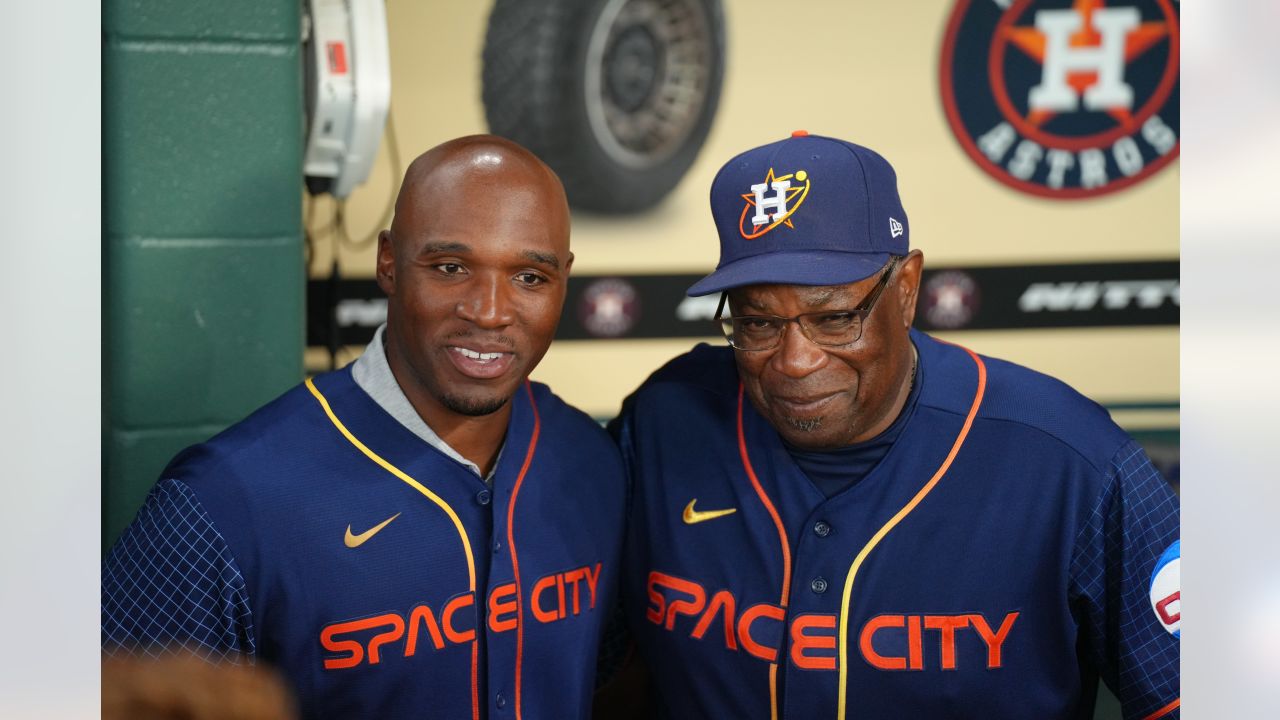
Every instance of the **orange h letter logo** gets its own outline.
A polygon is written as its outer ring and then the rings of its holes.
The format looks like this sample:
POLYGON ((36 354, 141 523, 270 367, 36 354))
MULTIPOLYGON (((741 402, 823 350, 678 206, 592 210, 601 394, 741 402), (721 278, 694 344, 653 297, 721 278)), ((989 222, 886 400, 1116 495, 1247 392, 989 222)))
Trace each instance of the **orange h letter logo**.
POLYGON ((1133 104, 1133 88, 1124 81, 1126 37, 1141 23, 1137 7, 1114 8, 1046 10, 1036 12, 1035 25, 1045 38, 1042 82, 1030 90, 1029 105, 1032 110, 1059 112, 1076 110, 1079 103, 1078 91, 1069 84, 1068 75, 1072 73, 1093 72, 1097 80, 1083 92, 1085 108, 1089 110, 1120 108, 1129 109, 1133 104), (1097 38, 1097 44, 1082 47, 1072 44, 1072 40, 1082 33, 1097 38))

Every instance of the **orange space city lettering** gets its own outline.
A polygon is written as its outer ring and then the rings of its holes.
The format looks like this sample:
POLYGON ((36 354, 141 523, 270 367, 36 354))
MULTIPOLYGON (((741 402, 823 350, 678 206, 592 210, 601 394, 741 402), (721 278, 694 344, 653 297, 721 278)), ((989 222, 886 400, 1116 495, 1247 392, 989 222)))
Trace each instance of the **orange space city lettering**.
MULTIPOLYGON (((858 634, 858 646, 864 661, 878 670, 924 670, 924 644, 937 641, 940 670, 957 670, 956 637, 962 633, 973 633, 986 645, 986 669, 1000 668, 1003 663, 1002 649, 1018 617, 1019 612, 1009 612, 994 629, 985 616, 978 613, 943 615, 882 614, 868 619, 858 634)), ((721 631, 712 632, 712 625, 722 628, 724 648, 735 651, 744 650, 753 656, 770 663, 777 662, 778 649, 760 642, 760 623, 781 622, 786 615, 782 607, 766 603, 752 605, 737 613, 738 601, 727 589, 709 595, 700 583, 651 570, 647 584, 648 606, 645 617, 652 623, 674 632, 677 615, 697 618, 689 637, 702 641, 710 632, 712 641, 720 641, 721 631)), ((806 613, 789 619, 790 660, 796 667, 809 670, 837 670, 837 615, 833 613, 806 613)))
MULTIPOLYGON (((722 628, 724 646, 730 650, 742 650, 766 662, 776 662, 778 649, 760 642, 760 625, 784 620, 785 612, 781 607, 768 603, 758 603, 742 609, 739 614, 737 600, 729 590, 722 590, 709 597, 701 584, 652 570, 648 576, 647 593, 650 602, 645 615, 649 621, 673 632, 678 614, 699 618, 690 634, 693 639, 703 639, 718 620, 722 628)), ((835 669, 834 657, 811 657, 804 652, 811 648, 835 647, 835 615, 810 615, 797 618, 793 623, 793 633, 801 636, 802 642, 792 646, 792 658, 798 666, 813 669, 835 669), (808 627, 827 627, 833 632, 825 639, 811 636, 818 634, 805 632, 808 627)), ((720 633, 713 633, 712 638, 718 637, 720 633)))
POLYGON ((924 631, 936 631, 940 653, 940 667, 944 670, 957 670, 955 638, 960 632, 974 632, 985 643, 987 651, 986 668, 991 669, 1001 668, 1003 662, 1002 647, 1020 613, 1009 612, 997 629, 993 630, 983 615, 974 613, 951 615, 904 615, 884 614, 872 618, 863 627, 859 637, 859 650, 868 663, 881 670, 923 670, 924 631), (886 629, 906 627, 906 639, 891 653, 885 650, 877 651, 874 646, 876 633, 886 629))
MULTIPOLYGON (((390 655, 414 656, 424 643, 437 650, 474 641, 476 637, 475 619, 477 615, 475 593, 467 592, 447 600, 438 614, 427 604, 421 604, 411 609, 406 616, 395 612, 325 625, 320 632, 320 642, 325 650, 338 656, 325 658, 323 662, 325 670, 340 670, 364 664, 377 665, 388 655, 387 644, 396 643, 390 655)), ((544 576, 535 581, 528 592, 528 610, 533 619, 542 624, 557 622, 595 609, 598 583, 602 565, 598 563, 594 566, 585 566, 544 576)), ((486 617, 489 630, 495 633, 510 632, 518 627, 520 615, 515 582, 494 586, 488 596, 486 617)))

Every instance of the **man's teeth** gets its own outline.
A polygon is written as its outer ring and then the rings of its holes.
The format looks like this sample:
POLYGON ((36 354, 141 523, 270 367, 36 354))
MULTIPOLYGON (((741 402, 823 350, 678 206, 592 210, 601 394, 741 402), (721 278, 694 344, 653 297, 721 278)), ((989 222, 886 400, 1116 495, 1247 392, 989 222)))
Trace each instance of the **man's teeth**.
POLYGON ((485 353, 477 352, 464 348, 457 348, 458 351, 467 358, 483 361, 490 361, 498 358, 504 353, 493 352, 495 353, 485 353))

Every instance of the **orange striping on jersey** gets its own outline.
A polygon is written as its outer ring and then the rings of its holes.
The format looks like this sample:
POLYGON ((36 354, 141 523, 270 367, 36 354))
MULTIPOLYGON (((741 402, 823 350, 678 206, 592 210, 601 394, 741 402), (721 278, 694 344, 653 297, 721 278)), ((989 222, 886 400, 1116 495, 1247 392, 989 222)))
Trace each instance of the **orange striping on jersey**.
POLYGON ((480 715, 479 710, 478 683, 478 639, 472 642, 471 668, 472 684, 472 716, 473 720, 479 720, 480 715))
MULTIPOLYGON (((745 438, 743 421, 744 405, 744 385, 740 381, 738 393, 737 431, 740 454, 745 470, 754 489, 772 518, 778 533, 783 559, 783 574, 779 606, 785 611, 788 603, 791 574, 791 556, 788 539, 779 514, 762 487, 750 461, 745 438)), ((770 683, 771 705, 771 717, 776 718, 777 711, 776 702, 776 664, 771 666, 770 683)))
POLYGON ((762 487, 750 461, 746 444, 743 425, 743 412, 744 386, 740 383, 738 393, 738 406, 737 429, 740 454, 745 469, 754 489, 769 513, 776 527, 780 542, 784 565, 780 601, 779 605, 785 609, 788 601, 791 570, 791 556, 788 539, 779 514, 762 487))
POLYGON ((778 664, 773 662, 770 666, 770 694, 771 720, 777 720, 777 707, 776 688, 777 686, 776 679, 778 664))
POLYGON ((514 484, 512 495, 508 508, 507 529, 508 547, 510 551, 517 599, 517 616, 519 620, 516 627, 515 692, 515 715, 517 720, 521 720, 521 685, 523 638, 523 597, 521 593, 520 577, 517 556, 516 545, 514 541, 514 511, 519 491, 533 459, 540 434, 540 418, 529 381, 525 380, 525 385, 534 419, 534 426, 525 459, 514 484))
POLYGON ((966 439, 984 397, 987 377, 985 365, 979 356, 969 349, 957 346, 968 354, 977 366, 977 385, 972 403, 964 423, 945 459, 931 478, 904 507, 882 526, 855 558, 850 567, 844 587, 840 615, 838 638, 839 648, 839 672, 837 720, 845 720, 846 714, 848 662, 847 639, 851 590, 859 568, 879 542, 929 494, 948 470, 966 439))
POLYGON ((776 664, 779 654, 779 648, 771 647, 756 642, 751 634, 751 627, 758 618, 765 618, 780 622, 785 619, 785 609, 765 603, 761 603, 744 610, 738 621, 738 632, 743 649, 752 655, 765 661, 776 664))
MULTIPOLYGON (((317 400, 332 423, 348 441, 373 462, 411 486, 430 499, 446 513, 453 523, 461 539, 469 575, 469 590, 474 595, 476 588, 474 559, 469 539, 456 513, 448 503, 418 481, 410 476, 375 453, 354 436, 338 418, 325 397, 314 384, 312 378, 306 378, 305 385, 317 400)), ((479 720, 478 673, 478 636, 472 640, 471 684, 472 688, 472 720, 479 720)), ((517 655, 517 669, 519 666, 519 655, 517 655)), ((535 441, 537 427, 535 423, 535 441)))
POLYGON ((1162 708, 1144 718, 1144 720, 1155 720, 1165 716, 1174 710, 1180 707, 1180 698, 1177 698, 1162 708))

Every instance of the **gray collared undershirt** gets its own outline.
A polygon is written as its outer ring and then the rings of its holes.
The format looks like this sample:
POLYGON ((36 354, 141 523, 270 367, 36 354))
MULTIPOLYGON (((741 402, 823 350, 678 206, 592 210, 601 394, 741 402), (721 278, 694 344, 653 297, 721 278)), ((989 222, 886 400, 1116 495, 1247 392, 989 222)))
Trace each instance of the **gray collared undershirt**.
MULTIPOLYGON (((447 456, 470 470, 480 477, 481 473, 477 465, 464 457, 445 442, 422 418, 414 408, 395 379, 386 357, 384 346, 384 334, 386 327, 385 322, 378 329, 362 355, 355 361, 352 371, 354 381, 363 390, 383 409, 408 430, 447 456)), ((497 465, 495 459, 494 468, 484 479, 486 483, 492 484, 497 465)))

